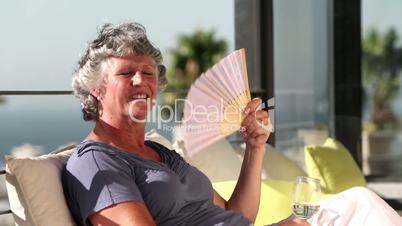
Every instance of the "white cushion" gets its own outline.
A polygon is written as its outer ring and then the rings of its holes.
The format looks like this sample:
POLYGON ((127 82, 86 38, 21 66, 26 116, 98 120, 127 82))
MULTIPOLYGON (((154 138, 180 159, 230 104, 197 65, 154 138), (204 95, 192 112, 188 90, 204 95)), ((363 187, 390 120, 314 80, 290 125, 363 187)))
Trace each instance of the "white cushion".
MULTIPOLYGON (((245 148, 244 144, 233 147, 225 138, 219 141, 192 156, 187 153, 185 146, 184 141, 180 140, 174 143, 173 148, 185 158, 185 160, 203 172, 213 182, 218 182, 232 180, 237 180, 239 175, 244 154, 245 148)), ((289 181, 293 181, 298 176, 306 176, 306 173, 295 163, 270 145, 266 144, 266 153, 264 157, 262 173, 262 179, 271 179, 289 181)))
POLYGON ((50 154, 37 157, 17 159, 10 156, 6 156, 6 185, 11 209, 17 225, 55 225, 66 226, 75 225, 69 213, 65 200, 61 183, 61 169, 75 148, 70 146, 67 150, 54 154, 50 154))
MULTIPOLYGON (((61 150, 53 152, 49 154, 37 157, 25 158, 15 158, 10 156, 6 156, 6 184, 10 205, 16 224, 16 225, 33 226, 70 226, 75 224, 69 212, 64 196, 61 181, 61 170, 74 150, 76 145, 71 145, 61 150)), ((173 147, 168 140, 160 135, 154 129, 146 134, 145 139, 157 142, 171 149, 173 147)))
POLYGON ((191 156, 187 153, 184 142, 180 140, 174 143, 173 148, 174 146, 175 151, 182 155, 182 156, 187 162, 196 167, 205 174, 212 182, 216 182, 232 180, 237 180, 240 171, 241 165, 241 158, 237 155, 235 151, 229 142, 225 139, 222 139, 211 145, 199 152, 191 156))
MULTIPOLYGON (((307 176, 304 170, 296 163, 287 157, 278 150, 269 144, 266 144, 266 151, 263 162, 263 179, 269 179, 287 181, 293 182, 297 176, 307 176)), ((242 145, 242 151, 244 151, 245 145, 242 145)))

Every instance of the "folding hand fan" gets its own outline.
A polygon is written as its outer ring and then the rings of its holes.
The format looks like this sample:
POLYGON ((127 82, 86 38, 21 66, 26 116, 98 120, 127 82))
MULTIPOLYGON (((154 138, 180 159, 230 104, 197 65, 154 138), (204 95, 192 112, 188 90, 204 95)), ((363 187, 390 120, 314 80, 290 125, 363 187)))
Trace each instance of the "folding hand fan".
POLYGON ((245 53, 243 48, 232 53, 221 60, 210 69, 199 77, 192 85, 188 93, 184 107, 183 126, 183 133, 187 150, 191 156, 218 140, 227 136, 239 129, 244 116, 243 109, 251 99, 248 81, 245 53))

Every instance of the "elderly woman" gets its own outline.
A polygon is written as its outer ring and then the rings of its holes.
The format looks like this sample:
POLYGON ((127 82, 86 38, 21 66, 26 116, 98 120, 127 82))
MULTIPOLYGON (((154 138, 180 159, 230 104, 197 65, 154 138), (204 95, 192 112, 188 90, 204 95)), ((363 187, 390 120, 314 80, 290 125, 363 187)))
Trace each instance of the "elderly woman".
POLYGON ((161 52, 151 44, 146 35, 144 27, 136 23, 126 23, 118 25, 105 24, 100 30, 98 37, 90 43, 80 62, 73 79, 74 92, 81 102, 84 120, 95 120, 95 126, 82 143, 77 146, 75 153, 71 156, 63 173, 63 182, 67 201, 74 219, 78 225, 235 225, 249 225, 255 220, 259 206, 260 178, 266 140, 270 134, 259 123, 268 124, 268 113, 257 109, 262 100, 254 98, 245 109, 246 116, 243 122, 244 136, 247 147, 238 183, 232 197, 227 201, 214 191, 208 178, 198 170, 184 161, 176 152, 156 143, 144 140, 144 129, 149 107, 146 100, 155 100, 159 91, 163 88, 166 82, 161 52))
MULTIPOLYGON (((81 101, 84 120, 95 120, 95 127, 73 153, 63 171, 62 178, 66 199, 73 217, 78 225, 128 225, 164 225, 168 226, 185 225, 197 226, 224 225, 236 226, 249 225, 255 220, 259 207, 262 162, 265 150, 265 143, 269 136, 269 132, 261 126, 269 123, 268 113, 257 109, 262 100, 254 99, 245 107, 242 133, 247 146, 238 182, 230 199, 226 201, 213 189, 207 177, 194 167, 185 162, 176 152, 156 143, 144 140, 145 121, 150 108, 147 104, 152 102, 165 84, 165 68, 162 63, 161 52, 150 43, 146 36, 144 27, 136 23, 127 23, 118 25, 105 24, 100 30, 98 37, 90 43, 78 66, 73 79, 74 93, 81 101)), ((402 221, 392 209, 373 193, 363 188, 357 188, 345 192, 321 203, 321 210, 310 220, 316 225, 344 225, 348 222, 363 220, 374 225, 402 225, 402 221)), ((310 225, 307 221, 293 217, 289 217, 275 225, 310 225)))

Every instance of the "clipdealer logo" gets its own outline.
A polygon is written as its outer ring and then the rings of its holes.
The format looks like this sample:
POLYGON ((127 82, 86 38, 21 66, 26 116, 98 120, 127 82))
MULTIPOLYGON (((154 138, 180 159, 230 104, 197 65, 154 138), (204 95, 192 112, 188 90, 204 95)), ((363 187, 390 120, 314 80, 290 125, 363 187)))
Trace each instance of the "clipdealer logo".
MULTIPOLYGON (((136 123, 145 123, 150 122, 156 124, 157 129, 162 130, 171 131, 175 129, 166 124, 172 123, 182 126, 188 122, 195 122, 186 126, 189 128, 182 128, 188 130, 196 130, 204 132, 212 131, 215 129, 214 125, 224 122, 228 125, 232 124, 235 126, 242 121, 244 115, 243 110, 245 106, 241 108, 230 106, 229 110, 225 104, 224 100, 220 98, 219 105, 195 105, 185 99, 176 99, 173 107, 169 105, 161 105, 157 104, 155 99, 146 98, 148 99, 138 99, 130 102, 128 112, 131 120, 136 123), (140 104, 143 105, 144 101, 146 105, 147 117, 141 118, 136 117, 135 113, 136 105, 140 104), (184 106, 187 110, 183 117, 174 109, 179 109, 179 106, 184 106)), ((264 125, 261 121, 256 120, 259 125, 267 130, 271 130, 271 125, 264 125)), ((255 112, 253 117, 256 117, 255 112)))

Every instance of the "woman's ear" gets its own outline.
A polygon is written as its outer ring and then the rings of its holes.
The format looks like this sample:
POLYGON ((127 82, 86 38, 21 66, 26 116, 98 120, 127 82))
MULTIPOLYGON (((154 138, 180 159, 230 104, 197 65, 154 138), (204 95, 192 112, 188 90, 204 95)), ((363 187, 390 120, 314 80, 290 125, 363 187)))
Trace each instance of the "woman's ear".
POLYGON ((102 99, 100 90, 97 88, 95 88, 91 90, 90 93, 92 96, 93 96, 99 101, 102 99))

